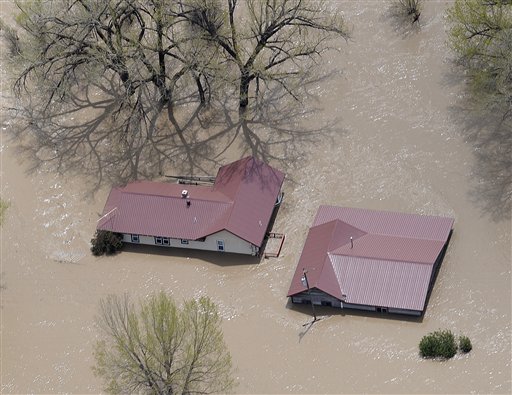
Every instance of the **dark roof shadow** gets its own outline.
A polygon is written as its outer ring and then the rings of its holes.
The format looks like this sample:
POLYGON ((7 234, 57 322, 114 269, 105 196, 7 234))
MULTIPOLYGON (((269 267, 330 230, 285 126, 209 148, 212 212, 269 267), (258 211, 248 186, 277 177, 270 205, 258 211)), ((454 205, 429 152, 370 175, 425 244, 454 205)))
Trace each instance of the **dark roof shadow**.
MULTIPOLYGON (((192 249, 154 246, 146 245, 124 244, 121 254, 125 253, 147 255, 156 255, 165 256, 171 258, 189 258, 207 262, 220 266, 233 266, 252 265, 260 263, 262 259, 261 257, 248 255, 213 251, 205 251, 192 249)), ((171 260, 169 264, 173 263, 171 260)))
MULTIPOLYGON (((403 321, 415 323, 422 323, 424 315, 418 316, 412 316, 400 314, 388 313, 382 313, 349 309, 344 309, 326 306, 319 306, 315 305, 315 310, 320 322, 324 318, 328 316, 366 317, 394 321, 403 321)), ((286 304, 286 308, 292 310, 300 312, 304 314, 304 322, 313 321, 311 305, 309 304, 295 304, 288 300, 286 304)))

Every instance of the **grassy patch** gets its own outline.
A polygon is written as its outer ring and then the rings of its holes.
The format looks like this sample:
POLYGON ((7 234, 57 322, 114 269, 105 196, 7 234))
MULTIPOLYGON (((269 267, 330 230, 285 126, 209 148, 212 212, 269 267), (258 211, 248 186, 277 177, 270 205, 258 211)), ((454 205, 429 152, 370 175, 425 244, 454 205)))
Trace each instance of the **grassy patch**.
POLYGON ((0 226, 3 222, 5 217, 5 213, 8 207, 9 207, 9 203, 6 201, 0 198, 0 226))

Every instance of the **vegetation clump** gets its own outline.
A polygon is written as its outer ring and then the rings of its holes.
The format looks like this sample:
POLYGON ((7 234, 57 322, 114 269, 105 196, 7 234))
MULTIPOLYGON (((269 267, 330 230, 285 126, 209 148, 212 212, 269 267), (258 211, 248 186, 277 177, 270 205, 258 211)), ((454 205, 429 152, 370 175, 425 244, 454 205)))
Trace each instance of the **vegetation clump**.
POLYGON ((9 206, 9 203, 2 199, 0 199, 0 225, 3 223, 4 217, 5 212, 9 206))
POLYGON ((421 356, 425 358, 434 358, 439 357, 447 359, 451 358, 457 353, 457 345, 455 339, 455 337, 452 332, 448 330, 442 331, 435 331, 423 337, 420 342, 419 347, 421 356))
POLYGON ((459 338, 459 348, 461 352, 466 353, 470 352, 472 349, 472 344, 470 340, 467 336, 461 335, 459 338))
POLYGON ((501 115, 504 121, 510 121, 512 114, 512 2, 508 0, 485 1, 479 0, 457 0, 447 11, 448 20, 450 24, 449 37, 449 45, 457 57, 458 63, 466 70, 470 91, 474 99, 482 108, 486 108, 501 115))
POLYGON ((108 255, 112 255, 118 252, 122 247, 122 236, 121 234, 108 231, 104 230, 97 230, 94 237, 91 241, 91 251, 95 256, 108 255))
POLYGON ((397 17, 401 17, 403 19, 409 20, 413 23, 418 22, 421 12, 421 0, 394 0, 392 4, 392 10, 393 14, 397 17))
POLYGON ((442 358, 447 359, 451 358, 456 354, 458 349, 463 353, 469 353, 472 349, 472 345, 470 339, 464 335, 460 335, 457 344, 455 337, 451 331, 447 330, 438 330, 430 333, 422 338, 419 345, 420 355, 425 358, 442 358))

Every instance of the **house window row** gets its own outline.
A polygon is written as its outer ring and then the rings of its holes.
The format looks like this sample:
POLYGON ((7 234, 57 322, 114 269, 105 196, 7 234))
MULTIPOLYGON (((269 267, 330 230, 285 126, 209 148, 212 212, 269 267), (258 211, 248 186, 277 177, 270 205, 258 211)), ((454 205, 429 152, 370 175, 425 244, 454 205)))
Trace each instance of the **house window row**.
MULTIPOLYGON (((166 237, 154 236, 154 241, 155 245, 159 245, 170 246, 170 238, 166 237)), ((134 243, 140 243, 140 235, 136 234, 131 234, 131 242, 134 243)), ((223 251, 224 248, 223 241, 218 241, 218 249, 222 251, 223 251), (221 245, 219 248, 219 243, 221 243, 221 245)), ((183 245, 187 245, 189 244, 189 240, 187 239, 180 239, 180 243, 183 245)), ((206 237, 204 237, 196 240, 194 241, 203 242, 206 240, 206 237)))
POLYGON ((162 245, 169 246, 170 244, 170 238, 164 237, 154 237, 155 244, 158 245, 162 245))

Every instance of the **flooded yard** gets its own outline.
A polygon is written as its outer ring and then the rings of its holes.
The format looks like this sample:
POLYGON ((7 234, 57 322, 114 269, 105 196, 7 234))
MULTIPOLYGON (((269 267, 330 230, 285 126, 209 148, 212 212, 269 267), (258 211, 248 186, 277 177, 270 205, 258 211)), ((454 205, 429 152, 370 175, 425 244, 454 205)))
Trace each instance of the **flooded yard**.
MULTIPOLYGON (((336 1, 352 28, 352 38, 325 59, 338 73, 316 86, 319 110, 299 122, 313 126, 337 120, 332 132, 302 147, 303 152, 286 167, 285 196, 273 229, 287 235, 279 258, 258 260, 229 254, 165 250, 154 247, 128 248, 116 257, 95 258, 89 253, 89 244, 110 188, 105 186, 92 195, 83 179, 56 174, 49 165, 29 172, 27 161, 16 149, 16 143, 2 129, 1 154, 1 196, 10 203, 1 232, 1 393, 99 393, 103 386, 90 369, 93 364, 92 347, 99 334, 94 319, 100 299, 110 293, 130 292, 135 298, 163 289, 179 300, 208 295, 220 306, 226 342, 233 358, 240 393, 511 393, 511 214, 506 208, 501 212, 482 190, 497 187, 498 180, 486 175, 456 109, 463 104, 463 85, 454 78, 446 41, 444 14, 448 1, 426 1, 419 30, 399 31, 387 13, 387 2, 365 1, 336 1), (311 319, 310 306, 291 307, 286 296, 308 229, 320 204, 327 204, 455 217, 454 232, 423 318, 403 319, 385 315, 366 315, 323 307, 318 310, 321 320, 310 327, 302 325, 311 319), (474 351, 443 362, 424 360, 418 356, 418 343, 424 335, 440 328, 470 337, 474 351)), ((237 159, 237 152, 228 152, 223 163, 237 159)))

